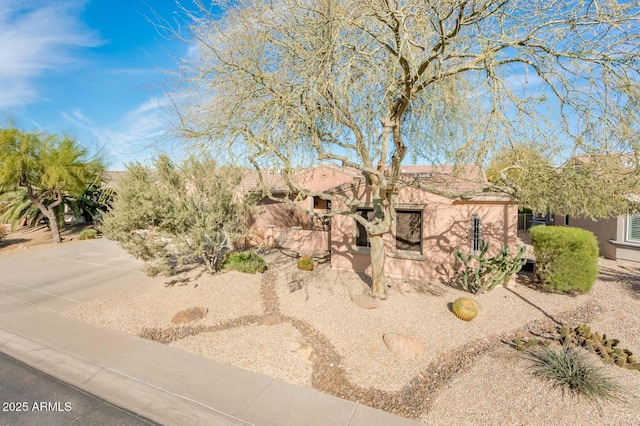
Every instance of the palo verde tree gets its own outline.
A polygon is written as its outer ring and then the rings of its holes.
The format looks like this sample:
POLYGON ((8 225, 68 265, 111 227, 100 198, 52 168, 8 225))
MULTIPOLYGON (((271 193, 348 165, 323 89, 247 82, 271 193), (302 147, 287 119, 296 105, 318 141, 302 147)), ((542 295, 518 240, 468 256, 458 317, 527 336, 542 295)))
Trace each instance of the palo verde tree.
POLYGON ((394 202, 404 183, 399 168, 405 159, 464 164, 473 159, 479 162, 519 140, 552 147, 555 154, 569 156, 574 153, 636 150, 624 133, 637 128, 640 8, 637 2, 603 0, 236 0, 215 2, 216 8, 197 0, 193 10, 184 9, 187 26, 160 20, 158 25, 195 44, 193 55, 183 60, 183 86, 193 93, 182 97, 178 107, 181 133, 206 148, 239 156, 258 169, 278 168, 286 179, 293 168, 322 160, 359 169, 372 195, 373 218, 368 220, 355 213, 364 201, 335 194, 306 192, 292 184, 291 191, 342 202, 349 208, 329 213, 347 215, 364 226, 371 242, 373 293, 382 296, 385 292, 383 235, 390 232, 395 221, 394 202))
POLYGON ((96 158, 91 159, 87 155, 87 150, 70 137, 34 132, 23 131, 14 126, 0 128, 0 193, 13 193, 13 198, 6 199, 13 202, 17 205, 4 207, 10 210, 16 206, 20 211, 29 212, 30 207, 34 206, 48 219, 54 243, 62 242, 59 230, 57 208, 62 205, 65 199, 81 196, 90 183, 95 182, 103 169, 101 161, 96 158), (24 203, 27 199, 31 206, 24 203))

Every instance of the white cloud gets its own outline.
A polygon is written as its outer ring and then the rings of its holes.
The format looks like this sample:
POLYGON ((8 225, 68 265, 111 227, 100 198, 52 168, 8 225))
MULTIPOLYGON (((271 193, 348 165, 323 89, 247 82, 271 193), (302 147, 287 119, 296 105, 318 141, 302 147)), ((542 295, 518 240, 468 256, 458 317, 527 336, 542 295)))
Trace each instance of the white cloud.
POLYGON ((33 84, 34 79, 53 69, 65 68, 77 60, 74 51, 79 48, 95 47, 104 44, 98 34, 84 26, 78 17, 84 2, 71 0, 64 1, 48 0, 35 0, 28 2, 17 0, 0 0, 0 94, 0 107, 23 105, 34 101, 39 96, 33 84))
POLYGON ((87 117, 79 110, 74 110, 68 113, 62 113, 62 117, 71 125, 85 134, 89 135, 85 143, 95 142, 98 148, 104 151, 107 155, 107 159, 113 162, 110 167, 114 169, 122 169, 124 164, 135 159, 142 160, 154 154, 159 150, 167 150, 167 142, 170 116, 167 110, 171 103, 170 99, 163 97, 152 97, 128 112, 117 122, 102 126, 94 124, 93 120, 87 117))

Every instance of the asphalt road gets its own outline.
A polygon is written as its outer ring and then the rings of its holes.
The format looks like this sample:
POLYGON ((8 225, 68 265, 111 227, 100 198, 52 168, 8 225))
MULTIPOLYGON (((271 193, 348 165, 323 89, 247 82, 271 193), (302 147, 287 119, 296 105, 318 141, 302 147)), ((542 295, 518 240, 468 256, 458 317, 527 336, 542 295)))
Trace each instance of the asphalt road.
POLYGON ((41 372, 0 352, 0 426, 9 425, 13 426, 24 425, 58 426, 65 425, 133 425, 157 425, 159 424, 120 408, 41 372))

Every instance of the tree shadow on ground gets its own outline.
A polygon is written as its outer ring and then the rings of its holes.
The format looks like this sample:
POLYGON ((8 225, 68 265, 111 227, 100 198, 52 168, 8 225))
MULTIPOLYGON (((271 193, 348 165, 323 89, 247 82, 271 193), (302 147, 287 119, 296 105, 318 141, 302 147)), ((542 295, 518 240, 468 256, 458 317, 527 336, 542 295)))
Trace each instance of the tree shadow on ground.
POLYGON ((633 298, 640 299, 640 264, 637 266, 632 266, 621 264, 617 264, 618 268, 616 269, 608 267, 600 267, 598 279, 603 282, 612 283, 620 282, 630 294, 633 298))
POLYGON ((7 239, 0 242, 0 249, 11 246, 25 243, 31 240, 27 239, 21 238, 10 238, 12 239, 7 239))
POLYGON ((196 281, 195 285, 197 286, 197 280, 208 271, 201 263, 193 263, 182 267, 178 270, 173 273, 173 279, 164 283, 164 287, 185 286, 196 281), (190 276, 189 273, 196 269, 199 269, 195 276, 190 276))
POLYGON ((562 323, 559 321, 542 308, 529 300, 528 299, 512 289, 508 287, 504 287, 504 289, 515 295, 517 297, 526 303, 533 307, 539 311, 546 317, 555 323, 559 325, 562 323))

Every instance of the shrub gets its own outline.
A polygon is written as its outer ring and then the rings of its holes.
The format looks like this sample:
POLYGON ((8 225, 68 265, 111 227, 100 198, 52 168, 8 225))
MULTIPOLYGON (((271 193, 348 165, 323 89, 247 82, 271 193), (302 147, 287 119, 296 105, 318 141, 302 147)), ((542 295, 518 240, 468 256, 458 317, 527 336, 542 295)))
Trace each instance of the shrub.
POLYGON ((313 271, 314 267, 314 263, 312 258, 309 256, 302 256, 298 261, 298 269, 306 271, 313 271))
POLYGON ((78 236, 78 240, 80 240, 95 239, 97 236, 97 231, 94 229, 84 229, 86 230, 81 231, 78 236))
POLYGON ((262 273, 268 268, 263 258, 252 251, 249 252, 240 252, 228 253, 225 257, 221 265, 222 269, 229 269, 236 270, 240 272, 249 273, 253 274, 257 272, 262 273))
POLYGON ((173 267, 202 261, 210 272, 218 272, 224 255, 237 244, 242 243, 247 235, 247 221, 255 204, 254 199, 238 198, 236 189, 242 178, 241 170, 227 167, 217 167, 214 158, 203 154, 196 157, 191 157, 177 164, 164 154, 155 159, 151 168, 136 162, 127 166, 127 171, 119 181, 117 191, 110 210, 103 215, 99 229, 105 237, 119 242, 129 253, 146 262, 159 262, 173 267))
POLYGON ((528 356, 533 363, 533 375, 551 382, 552 388, 560 388, 563 392, 568 392, 578 397, 584 397, 596 402, 613 401, 624 401, 623 396, 624 390, 614 379, 604 373, 603 369, 595 366, 587 357, 585 353, 566 347, 558 349, 543 347, 534 351, 528 352, 528 356))
POLYGON ((567 292, 578 291, 582 293, 588 293, 597 277, 598 271, 598 243, 593 233, 579 228, 561 227, 551 227, 541 226, 530 229, 536 260, 535 276, 537 280, 545 286, 556 291, 567 292))
POLYGON ((156 277, 159 273, 166 276, 170 276, 173 272, 173 267, 167 262, 157 261, 153 264, 147 263, 144 268, 144 272, 147 276, 152 277, 156 277))
POLYGON ((8 234, 5 227, 1 225, 0 226, 0 242, 1 242, 5 239, 8 234))

